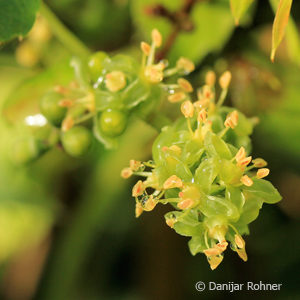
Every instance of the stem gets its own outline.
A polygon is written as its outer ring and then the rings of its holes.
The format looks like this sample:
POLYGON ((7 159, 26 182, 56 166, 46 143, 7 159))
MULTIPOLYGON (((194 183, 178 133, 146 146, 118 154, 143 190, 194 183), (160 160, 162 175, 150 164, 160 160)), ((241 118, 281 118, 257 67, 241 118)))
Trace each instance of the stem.
POLYGON ((57 17, 50 9, 46 4, 42 2, 40 6, 40 12, 42 16, 46 19, 50 27, 52 32, 56 37, 68 50, 77 55, 81 57, 85 57, 89 55, 90 55, 90 50, 71 32, 57 17))
POLYGON ((221 93, 220 97, 217 103, 217 106, 218 108, 221 107, 224 102, 225 99, 227 95, 228 89, 223 89, 221 93))

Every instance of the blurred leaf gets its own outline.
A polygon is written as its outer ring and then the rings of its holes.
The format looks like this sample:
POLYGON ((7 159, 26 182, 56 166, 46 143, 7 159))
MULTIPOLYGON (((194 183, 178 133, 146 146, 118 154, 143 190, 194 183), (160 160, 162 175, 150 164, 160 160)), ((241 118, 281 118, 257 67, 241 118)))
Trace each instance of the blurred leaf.
POLYGON ((39 0, 0 0, 0 41, 5 41, 19 36, 23 36, 29 32, 34 23, 37 11, 39 7, 39 0))
POLYGON ((72 80, 73 76, 73 71, 69 64, 69 60, 61 62, 54 65, 50 68, 26 80, 13 89, 3 105, 2 112, 7 121, 14 123, 18 122, 23 121, 24 117, 30 115, 34 114, 39 112, 39 100, 42 95, 49 89, 57 85, 63 85, 68 83, 72 80))
MULTIPOLYGON (((300 66, 300 41, 299 34, 296 23, 295 22, 292 17, 290 15, 289 20, 286 29, 286 40, 288 53, 291 60, 291 61, 296 63, 300 66)), ((271 5, 274 11, 275 13, 276 9, 279 2, 279 0, 270 0, 271 5)))
MULTIPOLYGON (((221 0, 217 0, 212 3, 209 1, 200 2, 195 5, 191 14, 191 19, 194 24, 194 29, 189 32, 183 32, 179 34, 167 58, 173 63, 181 56, 184 56, 192 60, 196 63, 199 63, 207 54, 221 50, 224 45, 230 36, 234 28, 234 23, 229 9, 225 2, 221 0)), ((165 40, 168 35, 174 30, 171 25, 166 19, 152 16, 146 15, 145 8, 157 5, 157 0, 137 0, 132 2, 132 14, 137 27, 148 41, 149 39, 150 33, 154 26, 154 21, 156 29, 160 30, 165 40)), ((181 1, 163 0, 158 2, 172 11, 179 9, 182 3, 181 1)))
POLYGON ((271 56, 271 60, 274 61, 276 51, 283 38, 285 31, 286 25, 287 25, 290 13, 291 6, 292 4, 292 0, 280 0, 280 2, 277 9, 274 21, 272 31, 272 45, 271 56))
POLYGON ((236 26, 240 25, 239 24, 240 19, 241 19, 249 7, 253 2, 255 0, 230 0, 230 6, 233 17, 234 17, 236 26))

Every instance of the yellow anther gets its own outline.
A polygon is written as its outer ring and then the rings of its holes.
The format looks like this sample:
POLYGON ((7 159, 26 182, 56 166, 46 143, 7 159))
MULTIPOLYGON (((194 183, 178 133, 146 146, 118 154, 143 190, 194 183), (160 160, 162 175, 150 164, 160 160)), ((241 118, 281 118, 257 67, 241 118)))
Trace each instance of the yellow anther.
POLYGON ((219 79, 219 85, 220 85, 222 89, 228 89, 229 83, 230 85, 231 77, 232 77, 230 71, 225 71, 221 76, 219 79))
POLYGON ((162 42, 162 36, 160 32, 157 29, 153 29, 151 33, 152 40, 155 46, 156 48, 157 46, 157 48, 161 46, 162 42))
POLYGON ((163 79, 163 70, 161 68, 154 65, 150 65, 145 68, 145 73, 144 73, 147 79, 152 83, 158 83, 162 81, 163 79))
POLYGON ((216 248, 221 250, 221 252, 224 252, 226 249, 228 245, 228 242, 224 240, 224 241, 221 242, 215 245, 216 248))
POLYGON ((211 71, 209 71, 206 73, 205 80, 206 85, 213 86, 214 86, 216 79, 216 77, 215 72, 211 71))
POLYGON ((132 195, 133 197, 137 197, 141 195, 142 195, 145 190, 145 188, 146 188, 144 184, 140 179, 134 186, 132 190, 132 195))
POLYGON ((124 73, 120 71, 112 71, 105 76, 105 83, 108 90, 112 92, 116 92, 122 89, 126 86, 126 78, 124 73))
POLYGON ((246 152, 244 147, 241 147, 238 151, 235 156, 235 158, 238 163, 246 157, 246 152))
POLYGON ((247 175, 243 175, 245 176, 242 176, 240 181, 245 185, 248 186, 252 186, 253 184, 253 180, 247 175))
POLYGON ((245 252, 245 248, 241 248, 243 249, 236 249, 237 252, 239 256, 242 260, 246 262, 248 258, 247 255, 246 250, 245 252))
POLYGON ((187 81, 187 80, 183 78, 179 78, 177 81, 178 85, 186 92, 188 93, 193 92, 193 88, 189 81, 187 81))
POLYGON ((176 62, 176 67, 179 69, 185 70, 184 71, 189 73, 193 71, 194 71, 195 67, 194 63, 190 60, 186 58, 182 57, 176 62))
POLYGON ((253 165, 254 163, 254 167, 258 168, 262 168, 266 166, 267 166, 267 162, 263 159, 261 158, 257 158, 253 160, 252 161, 253 165))
POLYGON ((233 129, 237 126, 238 122, 238 113, 236 110, 232 112, 228 114, 228 115, 224 123, 225 127, 229 127, 233 129))
POLYGON ((137 219, 143 212, 143 208, 140 202, 136 202, 135 211, 135 215, 137 219))
POLYGON ((74 125, 74 121, 72 117, 70 116, 68 116, 63 120, 62 125, 61 127, 63 132, 67 131, 73 127, 74 125))
POLYGON ((121 173, 121 177, 125 179, 130 178, 133 173, 133 171, 128 167, 123 169, 122 169, 121 173))
POLYGON ((152 195, 150 195, 144 206, 144 210, 147 211, 152 211, 155 207, 157 203, 156 199, 155 201, 152 195))
POLYGON ((252 158, 252 156, 247 156, 249 157, 246 157, 242 159, 237 162, 237 165, 242 166, 246 166, 251 162, 252 158))
POLYGON ((209 258, 208 257, 208 261, 210 265, 211 270, 212 270, 216 269, 221 262, 222 262, 223 258, 223 256, 221 255, 217 255, 219 256, 213 256, 209 258))
POLYGON ((257 172, 256 177, 260 179, 261 178, 263 178, 269 175, 270 171, 268 168, 262 168, 261 170, 260 168, 257 172))
POLYGON ((209 99, 203 99, 199 100, 193 103, 195 107, 195 108, 199 109, 206 108, 208 107, 210 102, 209 99))
POLYGON ((219 255, 221 253, 222 253, 221 249, 219 249, 215 247, 211 248, 209 248, 204 250, 203 253, 208 257, 219 255))
POLYGON ((177 205, 178 208, 183 210, 188 209, 193 207, 195 203, 196 202, 192 199, 186 198, 188 199, 181 200, 177 205))
POLYGON ((174 224, 177 222, 176 218, 168 218, 167 220, 166 218, 166 223, 170 228, 174 228, 174 224))
POLYGON ((191 101, 187 100, 188 101, 184 101, 181 105, 181 111, 183 115, 187 118, 192 118, 194 114, 194 107, 191 101))
POLYGON ((204 85, 202 88, 202 94, 201 98, 208 99, 209 99, 209 100, 213 98, 214 94, 212 90, 211 86, 207 85, 204 85))
POLYGON ((183 187, 183 183, 181 179, 175 175, 170 176, 164 183, 163 186, 164 189, 178 188, 182 188, 183 187))
POLYGON ((142 165, 141 161, 134 160, 130 160, 129 165, 131 170, 133 171, 137 171, 142 165))
POLYGON ((168 101, 172 103, 175 103, 183 101, 186 97, 186 94, 183 92, 178 92, 176 93, 175 93, 171 95, 168 96, 168 101))
POLYGON ((236 245, 241 249, 245 247, 245 243, 244 239, 239 235, 237 234, 236 233, 234 237, 236 245))
POLYGON ((145 42, 141 42, 140 46, 141 48, 141 49, 145 55, 149 56, 151 50, 151 46, 147 43, 145 42))
POLYGON ((202 110, 198 113, 197 120, 199 122, 206 122, 207 118, 207 113, 205 109, 200 109, 202 110))

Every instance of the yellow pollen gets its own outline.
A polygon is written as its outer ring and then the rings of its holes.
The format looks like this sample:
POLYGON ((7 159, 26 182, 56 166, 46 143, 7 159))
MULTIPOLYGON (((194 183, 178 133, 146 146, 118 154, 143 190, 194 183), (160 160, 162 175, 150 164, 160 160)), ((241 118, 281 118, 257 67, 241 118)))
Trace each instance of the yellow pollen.
POLYGON ((205 80, 206 85, 213 86, 214 86, 216 79, 216 77, 215 72, 211 71, 209 71, 206 73, 205 80))
POLYGON ((120 71, 113 71, 109 73, 104 77, 106 78, 105 83, 108 90, 112 92, 116 92, 122 89, 126 86, 126 78, 124 73, 120 71))
POLYGON ((133 171, 129 168, 128 167, 123 169, 122 169, 121 173, 121 177, 125 179, 130 178, 133 173, 133 171))
POLYGON ((254 165, 254 167, 258 168, 262 168, 266 166, 267 166, 267 162, 263 159, 261 158, 257 158, 252 161, 252 162, 254 165))
POLYGON ((143 194, 144 190, 145 190, 145 186, 143 182, 140 179, 134 186, 132 190, 132 195, 133 197, 137 197, 143 194))
POLYGON ((143 212, 143 209, 141 203, 137 202, 136 204, 135 211, 135 215, 137 219, 143 212))
POLYGON ((167 220, 166 218, 166 223, 170 228, 174 228, 174 224, 178 221, 174 218, 168 218, 167 220))
POLYGON ((239 235, 235 234, 237 235, 234 236, 236 245, 241 249, 245 247, 245 242, 243 238, 239 235))
POLYGON ((222 89, 228 89, 229 83, 230 85, 231 77, 232 77, 230 71, 225 71, 221 76, 219 79, 219 85, 220 85, 222 89))
POLYGON ((187 81, 187 80, 183 78, 179 78, 177 81, 178 85, 186 92, 188 93, 193 92, 193 88, 189 81, 187 81))
POLYGON ((141 48, 141 49, 145 55, 149 56, 151 50, 151 46, 147 43, 145 42, 141 42, 140 46, 141 48))
POLYGON ((143 164, 139 161, 135 160, 130 160, 129 165, 131 170, 133 171, 137 171, 142 165, 143 164))
POLYGON ((152 66, 147 66, 145 69, 145 75, 148 80, 153 83, 158 83, 162 81, 163 79, 163 72, 161 68, 154 65, 150 65, 152 66))
POLYGON ((246 152, 244 147, 241 147, 237 153, 236 152, 235 158, 237 162, 239 162, 245 158, 246 156, 246 152))
POLYGON ((173 175, 169 177, 164 183, 163 188, 165 189, 178 188, 182 188, 183 186, 182 180, 178 177, 175 175, 173 175))
POLYGON ((268 168, 263 168, 258 170, 256 175, 257 177, 257 178, 261 179, 259 178, 263 178, 269 175, 270 171, 268 168))
POLYGON ((186 94, 182 92, 178 92, 174 94, 168 96, 168 101, 171 103, 175 103, 183 101, 186 97, 186 94))
POLYGON ((161 46, 162 42, 162 36, 160 32, 157 29, 153 29, 151 33, 152 40, 156 48, 159 48, 161 46))
POLYGON ((247 186, 252 186, 253 184, 253 180, 247 175, 243 175, 245 176, 242 176, 241 180, 240 180, 243 184, 247 186))
POLYGON ((251 162, 252 158, 252 156, 247 156, 249 157, 246 157, 238 161, 237 164, 241 166, 246 166, 251 162))
POLYGON ((194 63, 190 60, 186 58, 182 57, 177 61, 176 66, 179 69, 185 70, 184 71, 189 73, 193 71, 194 71, 195 67, 194 63))
POLYGON ((207 113, 205 109, 201 109, 201 110, 198 114, 197 121, 200 122, 206 122, 207 118, 207 113))
POLYGON ((186 199, 185 199, 179 202, 177 205, 178 208, 183 210, 191 208, 194 204, 195 203, 193 199, 188 199, 190 198, 186 199))
POLYGON ((191 101, 187 100, 189 101, 184 101, 181 105, 181 111, 183 115, 187 118, 192 118, 194 114, 194 107, 191 101))

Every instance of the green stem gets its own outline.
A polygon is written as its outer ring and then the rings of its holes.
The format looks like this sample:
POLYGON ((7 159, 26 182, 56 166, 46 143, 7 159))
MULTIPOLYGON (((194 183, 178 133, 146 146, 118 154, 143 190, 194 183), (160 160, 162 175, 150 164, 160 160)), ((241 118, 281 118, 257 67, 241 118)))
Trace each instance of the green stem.
POLYGON ((40 12, 42 16, 46 19, 50 27, 52 32, 61 43, 69 50, 76 55, 83 57, 90 55, 90 50, 71 32, 57 17, 50 9, 46 4, 42 2, 40 8, 40 12))

